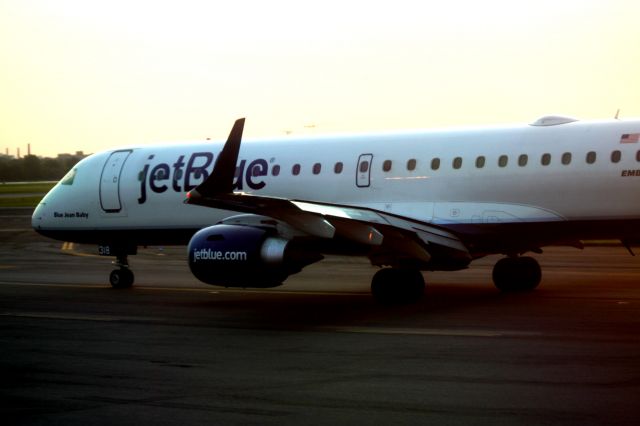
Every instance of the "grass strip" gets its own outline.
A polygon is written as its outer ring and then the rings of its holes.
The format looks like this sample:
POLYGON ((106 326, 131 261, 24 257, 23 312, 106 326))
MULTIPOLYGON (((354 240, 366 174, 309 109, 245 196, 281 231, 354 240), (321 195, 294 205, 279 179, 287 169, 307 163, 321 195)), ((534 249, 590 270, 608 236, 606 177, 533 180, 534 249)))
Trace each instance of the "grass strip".
POLYGON ((34 207, 34 209, 43 197, 41 194, 36 196, 32 196, 10 197, 0 197, 0 207, 34 207))
POLYGON ((0 183, 0 194, 18 194, 16 193, 25 194, 31 193, 36 194, 40 194, 48 192, 57 182, 31 182, 29 183, 0 183))

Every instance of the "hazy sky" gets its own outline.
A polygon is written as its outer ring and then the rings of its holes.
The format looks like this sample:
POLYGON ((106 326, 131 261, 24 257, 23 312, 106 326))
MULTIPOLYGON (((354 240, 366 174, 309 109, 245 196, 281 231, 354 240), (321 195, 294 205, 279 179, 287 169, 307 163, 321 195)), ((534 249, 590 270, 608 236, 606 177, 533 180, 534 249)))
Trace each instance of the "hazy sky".
POLYGON ((206 138, 225 139, 235 118, 247 116, 246 137, 315 133, 334 133, 429 128, 445 126, 529 122, 544 114, 559 113, 587 119, 613 117, 619 107, 622 117, 640 117, 640 0, 432 1, 271 1, 0 0, 0 149, 22 147, 22 154, 30 142, 34 153, 47 156, 79 150, 91 152, 127 144, 206 138))

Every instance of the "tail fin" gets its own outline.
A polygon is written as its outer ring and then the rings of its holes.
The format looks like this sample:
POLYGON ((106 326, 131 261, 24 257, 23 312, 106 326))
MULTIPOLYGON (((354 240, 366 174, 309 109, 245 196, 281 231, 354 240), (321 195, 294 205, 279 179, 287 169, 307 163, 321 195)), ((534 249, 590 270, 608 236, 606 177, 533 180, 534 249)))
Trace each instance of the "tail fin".
POLYGON ((224 194, 233 192, 233 184, 243 131, 245 118, 242 118, 235 121, 234 125, 222 150, 215 163, 212 173, 199 185, 187 194, 188 199, 202 197, 209 197, 218 194, 224 194))

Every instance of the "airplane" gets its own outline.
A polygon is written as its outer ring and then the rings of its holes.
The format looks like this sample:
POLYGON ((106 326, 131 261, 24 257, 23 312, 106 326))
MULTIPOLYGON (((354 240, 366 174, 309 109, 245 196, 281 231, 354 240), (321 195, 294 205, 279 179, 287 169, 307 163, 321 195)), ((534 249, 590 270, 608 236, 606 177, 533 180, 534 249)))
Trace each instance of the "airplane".
POLYGON ((538 261, 527 253, 542 253, 542 247, 564 245, 581 248, 583 239, 616 239, 629 247, 640 239, 640 119, 583 121, 563 116, 544 116, 531 124, 360 135, 307 137, 242 141, 245 119, 236 120, 226 142, 206 142, 126 147, 97 153, 80 161, 42 200, 33 213, 32 227, 42 235, 64 241, 98 245, 98 254, 117 258, 109 281, 114 288, 130 288, 135 280, 127 259, 143 245, 187 245, 189 270, 202 282, 216 286, 269 288, 281 285, 287 277, 330 254, 365 256, 379 269, 371 280, 372 297, 385 305, 417 302, 425 290, 424 271, 455 271, 465 269, 475 260, 491 254, 505 255, 495 265, 491 276, 496 287, 503 292, 525 292, 537 288, 543 276, 538 261))

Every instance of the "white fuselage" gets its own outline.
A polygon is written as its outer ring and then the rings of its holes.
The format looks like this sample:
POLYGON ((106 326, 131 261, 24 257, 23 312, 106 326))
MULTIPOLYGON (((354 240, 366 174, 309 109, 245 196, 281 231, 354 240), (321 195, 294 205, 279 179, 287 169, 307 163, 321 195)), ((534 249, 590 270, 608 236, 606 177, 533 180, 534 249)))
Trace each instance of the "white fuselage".
MULTIPOLYGON (((640 128, 639 120, 576 122, 546 126, 520 126, 337 137, 294 138, 243 142, 237 167, 236 187, 238 191, 291 199, 368 208, 420 222, 448 227, 463 224, 495 224, 568 221, 615 221, 640 219, 640 143, 636 143, 640 128)), ((186 192, 199 184, 212 169, 222 147, 222 143, 200 142, 133 147, 99 153, 86 158, 76 166, 72 184, 58 184, 43 200, 34 213, 33 224, 36 229, 54 231, 137 230, 196 229, 208 226, 234 213, 182 203, 186 192)))

